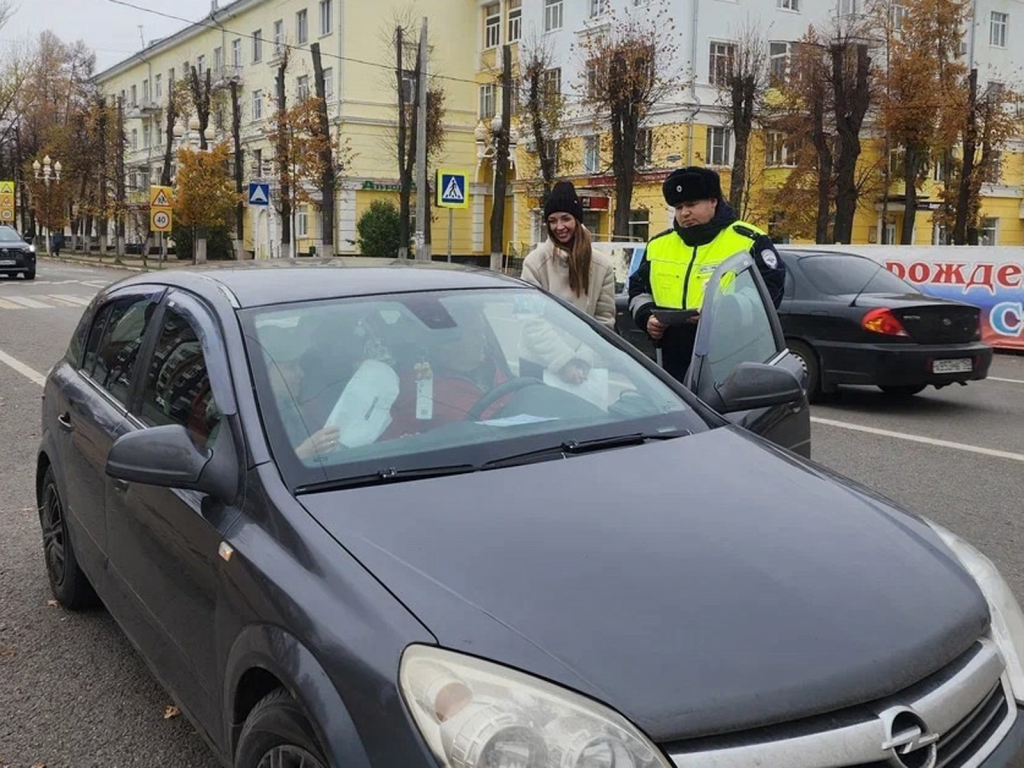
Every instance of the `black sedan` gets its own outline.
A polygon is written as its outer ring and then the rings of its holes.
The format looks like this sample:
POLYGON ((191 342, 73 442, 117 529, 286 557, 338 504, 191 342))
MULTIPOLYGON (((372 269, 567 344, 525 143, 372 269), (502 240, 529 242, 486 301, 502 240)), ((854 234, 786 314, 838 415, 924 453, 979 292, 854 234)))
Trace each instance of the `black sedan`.
POLYGON ((712 278, 690 381, 698 399, 608 330, 529 285, 491 273, 410 267, 344 268, 335 263, 249 264, 229 269, 136 275, 99 293, 45 384, 36 479, 46 567, 55 597, 67 608, 81 608, 99 597, 224 764, 240 768, 667 768, 778 765, 831 768, 839 754, 846 765, 1015 765, 1024 737, 1016 702, 1024 699, 1024 616, 997 569, 959 538, 752 434, 758 431, 789 447, 806 448, 807 405, 766 291, 750 258, 737 257, 712 278), (583 382, 562 379, 565 358, 588 375, 583 382), (708 406, 710 400, 746 424, 738 429, 708 406))
POLYGON ((891 396, 911 396, 931 385, 938 388, 986 378, 994 350, 981 341, 980 310, 972 305, 926 296, 877 262, 863 257, 845 253, 790 251, 781 254, 788 270, 785 297, 779 311, 790 350, 802 359, 807 369, 811 396, 835 391, 841 385, 875 385, 891 396))
MULTIPOLYGON (((852 254, 804 251, 785 251, 780 253, 787 267, 785 297, 778 311, 789 351, 800 359, 807 372, 807 392, 811 401, 844 385, 875 385, 894 397, 914 396, 931 384, 937 388, 986 378, 992 360, 993 348, 981 342, 980 309, 967 304, 926 296, 875 261, 852 254)), ((634 326, 629 310, 625 284, 618 294, 616 326, 619 333, 651 358, 655 352, 648 336, 634 326)))
POLYGON ((26 242, 16 230, 8 226, 0 226, 0 275, 11 276, 22 274, 26 280, 34 280, 36 273, 36 256, 34 246, 26 242))

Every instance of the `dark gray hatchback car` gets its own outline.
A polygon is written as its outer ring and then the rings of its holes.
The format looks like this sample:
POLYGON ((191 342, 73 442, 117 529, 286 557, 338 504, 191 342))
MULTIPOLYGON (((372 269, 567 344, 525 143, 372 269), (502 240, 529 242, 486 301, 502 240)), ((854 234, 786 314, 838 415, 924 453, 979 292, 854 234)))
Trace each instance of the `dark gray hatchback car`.
POLYGON ((778 342, 778 322, 748 258, 730 262, 728 289, 712 281, 690 383, 698 398, 610 332, 534 288, 501 276, 455 269, 344 268, 332 263, 281 264, 138 276, 109 287, 93 302, 45 387, 37 483, 47 569, 56 597, 70 609, 100 598, 224 764, 244 767, 658 768, 712 766, 991 768, 1015 764, 1024 736, 1017 702, 1024 698, 1024 615, 994 566, 962 539, 752 433, 800 448, 807 401, 778 342), (708 399, 744 421, 744 429, 709 408, 708 399), (588 374, 582 383, 565 374, 567 361, 588 374))

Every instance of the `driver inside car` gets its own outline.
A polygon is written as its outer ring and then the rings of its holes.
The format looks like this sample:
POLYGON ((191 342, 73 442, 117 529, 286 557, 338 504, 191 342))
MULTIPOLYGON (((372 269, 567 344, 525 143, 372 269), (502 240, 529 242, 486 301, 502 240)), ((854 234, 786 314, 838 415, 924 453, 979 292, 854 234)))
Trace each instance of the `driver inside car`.
MULTIPOLYGON (((475 406, 489 393, 509 380, 509 376, 487 333, 488 324, 482 312, 475 308, 462 311, 450 310, 455 327, 431 330, 426 340, 427 353, 421 360, 402 372, 400 393, 392 409, 392 423, 384 437, 388 439, 425 432, 447 423, 467 420, 475 406)), ((492 417, 506 402, 507 396, 498 399, 472 420, 482 421, 492 417)))

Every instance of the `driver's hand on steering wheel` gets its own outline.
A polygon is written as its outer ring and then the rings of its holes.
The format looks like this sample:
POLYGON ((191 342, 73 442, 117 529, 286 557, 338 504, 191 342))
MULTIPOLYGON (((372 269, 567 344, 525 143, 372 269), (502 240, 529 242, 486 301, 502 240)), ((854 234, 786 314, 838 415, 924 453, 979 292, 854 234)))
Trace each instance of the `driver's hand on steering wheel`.
POLYGON ((340 430, 336 427, 327 427, 315 433, 296 448, 296 454, 300 460, 306 461, 338 449, 340 442, 340 430))
POLYGON ((578 385, 583 383, 588 378, 590 367, 586 362, 578 359, 574 359, 561 368, 558 374, 563 381, 569 384, 578 385))

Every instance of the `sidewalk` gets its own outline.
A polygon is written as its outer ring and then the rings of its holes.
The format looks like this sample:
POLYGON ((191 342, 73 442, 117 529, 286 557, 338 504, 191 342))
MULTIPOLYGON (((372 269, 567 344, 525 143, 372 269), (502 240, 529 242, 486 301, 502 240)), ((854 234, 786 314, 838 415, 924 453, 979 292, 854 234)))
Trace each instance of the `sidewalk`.
POLYGON ((183 268, 189 268, 193 266, 191 261, 178 262, 174 257, 169 256, 164 264, 160 263, 159 256, 150 257, 144 264, 142 256, 131 256, 121 257, 119 264, 116 257, 110 254, 101 256, 93 253, 63 251, 59 257, 42 253, 37 253, 37 258, 44 259, 59 263, 69 263, 82 264, 97 267, 105 267, 140 272, 164 269, 183 268))

